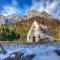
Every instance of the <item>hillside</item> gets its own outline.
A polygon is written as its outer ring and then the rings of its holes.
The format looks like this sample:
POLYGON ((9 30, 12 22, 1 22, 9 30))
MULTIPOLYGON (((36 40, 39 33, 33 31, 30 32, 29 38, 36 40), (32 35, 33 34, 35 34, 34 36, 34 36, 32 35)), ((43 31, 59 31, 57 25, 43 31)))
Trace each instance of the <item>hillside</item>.
POLYGON ((53 31, 54 28, 59 26, 59 24, 58 24, 60 21, 58 22, 57 20, 49 19, 41 17, 35 17, 31 18, 27 20, 23 20, 19 22, 13 24, 9 26, 9 28, 15 30, 17 33, 18 31, 21 37, 20 36, 20 40, 22 40, 26 41, 27 35, 28 32, 34 20, 35 20, 40 24, 42 24, 48 27, 48 29, 50 32, 54 32, 53 31))
MULTIPOLYGON (((9 27, 10 31, 14 31, 14 32, 19 34, 20 35, 20 39, 18 39, 24 42, 26 42, 28 32, 31 26, 35 19, 37 21, 39 25, 41 24, 47 27, 49 31, 52 35, 56 37, 57 36, 59 35, 56 35, 57 31, 59 31, 60 30, 56 28, 60 26, 60 20, 56 19, 51 15, 50 15, 47 13, 43 11, 44 12, 39 13, 39 14, 36 12, 37 15, 34 15, 35 12, 31 13, 31 11, 28 16, 31 15, 29 19, 29 16, 28 18, 24 20, 24 19, 20 21, 18 20, 20 19, 16 20, 17 21, 9 25, 5 25, 4 28, 7 26, 9 27)), ((1 30, 3 26, 0 26, 0 30, 1 30)), ((58 32, 58 33, 59 33, 60 32, 58 32)), ((60 37, 59 36, 59 38, 60 38, 60 37)))

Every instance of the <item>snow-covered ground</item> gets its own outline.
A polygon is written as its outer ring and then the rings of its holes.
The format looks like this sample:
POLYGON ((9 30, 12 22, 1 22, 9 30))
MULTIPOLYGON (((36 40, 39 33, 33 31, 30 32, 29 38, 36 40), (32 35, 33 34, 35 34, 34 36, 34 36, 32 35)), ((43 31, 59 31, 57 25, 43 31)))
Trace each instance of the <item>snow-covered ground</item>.
POLYGON ((7 52, 7 54, 0 53, 0 60, 2 60, 8 57, 9 56, 15 57, 13 56, 15 55, 11 55, 12 53, 17 52, 24 53, 23 57, 24 56, 30 55, 34 54, 35 55, 33 59, 31 60, 60 60, 60 56, 57 55, 55 51, 54 53, 54 50, 59 49, 60 49, 60 44, 41 44, 31 45, 27 45, 23 44, 25 45, 21 44, 23 45, 19 44, 21 45, 17 44, 5 44, 3 45, 5 49, 7 52))

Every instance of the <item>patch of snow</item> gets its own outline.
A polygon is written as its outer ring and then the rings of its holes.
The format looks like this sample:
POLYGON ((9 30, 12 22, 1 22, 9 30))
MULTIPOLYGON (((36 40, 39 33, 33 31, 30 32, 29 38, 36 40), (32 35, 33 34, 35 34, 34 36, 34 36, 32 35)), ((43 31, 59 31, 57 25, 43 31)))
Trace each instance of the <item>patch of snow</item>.
POLYGON ((6 59, 5 58, 10 56, 11 54, 11 57, 14 57, 15 55, 11 53, 17 52, 24 53, 24 56, 35 54, 35 58, 34 56, 33 60, 60 60, 60 57, 53 51, 58 48, 59 50, 60 48, 60 46, 56 45, 58 46, 52 45, 47 44, 49 45, 40 44, 42 45, 38 44, 39 45, 21 45, 13 44, 9 45, 5 44, 7 45, 3 45, 6 51, 7 51, 7 55, 6 53, 5 55, 1 53, 0 56, 0 60, 2 59, 6 59), (3 56, 3 57, 2 58, 2 56, 3 56))

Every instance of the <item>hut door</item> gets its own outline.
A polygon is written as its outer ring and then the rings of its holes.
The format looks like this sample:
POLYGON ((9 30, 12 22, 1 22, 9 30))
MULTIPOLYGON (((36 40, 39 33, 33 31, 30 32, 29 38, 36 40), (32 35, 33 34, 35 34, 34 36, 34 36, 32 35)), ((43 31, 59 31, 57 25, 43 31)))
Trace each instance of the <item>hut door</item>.
POLYGON ((35 35, 33 38, 33 42, 35 42, 35 35))

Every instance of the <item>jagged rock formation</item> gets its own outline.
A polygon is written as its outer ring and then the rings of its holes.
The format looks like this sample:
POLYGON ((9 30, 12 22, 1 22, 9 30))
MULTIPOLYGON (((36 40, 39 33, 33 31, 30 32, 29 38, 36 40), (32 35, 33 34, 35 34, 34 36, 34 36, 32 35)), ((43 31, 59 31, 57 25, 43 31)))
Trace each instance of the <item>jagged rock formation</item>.
POLYGON ((47 19, 51 18, 49 19, 54 19, 54 17, 46 12, 44 11, 43 11, 40 13, 40 17, 49 18, 47 19))
POLYGON ((35 10, 31 10, 29 11, 28 11, 26 15, 27 15, 27 19, 34 18, 32 17, 40 16, 40 12, 39 12, 35 10))
POLYGON ((23 20, 27 20, 27 17, 25 16, 18 16, 15 14, 11 14, 13 15, 9 15, 5 17, 6 16, 0 15, 0 24, 4 24, 9 25, 13 23, 19 22, 23 20))
POLYGON ((0 16, 0 24, 4 24, 5 20, 5 16, 1 15, 0 16))
POLYGON ((27 12, 27 19, 33 18, 34 17, 38 17, 36 16, 40 17, 49 18, 53 19, 54 17, 46 12, 44 11, 40 12, 35 10, 31 10, 27 12))
MULTIPOLYGON (((51 15, 44 11, 40 12, 35 10, 31 10, 27 12, 25 16, 19 16, 15 14, 9 15, 5 17, 6 16, 0 15, 0 24, 7 24, 8 25, 14 23, 19 22, 23 20, 28 20, 35 17, 41 17, 45 18, 49 20, 50 19, 54 19, 52 20, 56 19, 51 15)), ((56 20, 58 20, 57 18, 56 20)))

